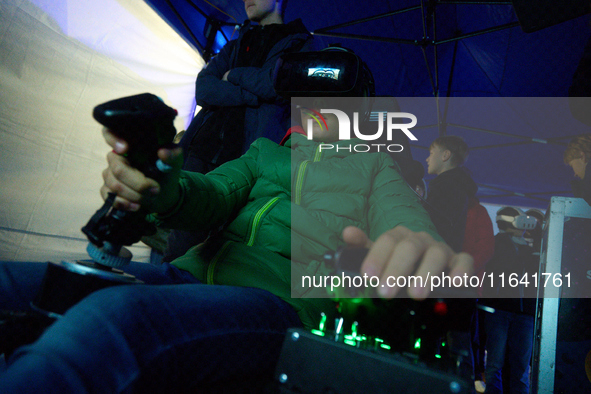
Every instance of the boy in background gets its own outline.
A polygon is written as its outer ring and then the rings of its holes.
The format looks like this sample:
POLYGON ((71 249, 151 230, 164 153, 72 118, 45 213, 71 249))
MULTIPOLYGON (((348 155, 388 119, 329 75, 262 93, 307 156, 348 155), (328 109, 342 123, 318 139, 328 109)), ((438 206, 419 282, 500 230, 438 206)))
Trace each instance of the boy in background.
POLYGON ((431 217, 439 233, 455 252, 460 252, 463 246, 467 212, 469 200, 476 194, 477 186, 463 166, 468 154, 468 146, 462 138, 457 136, 441 136, 431 143, 429 156, 426 160, 428 165, 427 172, 438 176, 429 183, 427 201, 436 212, 431 212, 431 217))

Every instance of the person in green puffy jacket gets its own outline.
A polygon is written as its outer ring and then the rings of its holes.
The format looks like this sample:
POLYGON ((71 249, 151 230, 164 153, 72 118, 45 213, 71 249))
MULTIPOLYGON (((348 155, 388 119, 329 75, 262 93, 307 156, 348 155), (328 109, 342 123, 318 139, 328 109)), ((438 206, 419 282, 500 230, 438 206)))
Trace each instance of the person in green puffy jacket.
MULTIPOLYGON (((390 276, 411 275, 430 276, 446 271, 449 276, 470 274, 473 260, 465 253, 456 254, 442 241, 412 190, 406 185, 392 159, 385 153, 354 153, 350 146, 360 140, 337 141, 333 117, 326 115, 328 129, 313 125, 312 140, 295 128, 282 145, 263 138, 255 141, 247 153, 207 174, 181 171, 182 152, 179 148, 159 150, 158 155, 172 169, 160 184, 130 166, 124 156, 129 146, 105 129, 104 134, 113 151, 109 153, 101 194, 117 193, 116 207, 134 211, 144 206, 159 225, 183 229, 224 227, 221 231, 171 263, 160 266, 131 262, 124 270, 143 280, 146 284, 109 287, 95 292, 72 307, 33 344, 17 348, 0 374, 0 392, 121 392, 125 391, 142 392, 240 392, 261 392, 263 384, 271 379, 287 328, 317 326, 322 312, 330 317, 336 309, 327 286, 311 286, 301 282, 304 277, 326 278, 331 272, 322 261, 325 252, 347 244, 370 249, 361 266, 361 274, 385 284, 390 276)), ((0 309, 26 307, 43 276, 44 265, 0 262, 0 309)), ((375 286, 381 298, 394 298, 399 287, 375 286)), ((406 290, 415 300, 427 297, 429 287, 411 287, 406 290)))
MULTIPOLYGON (((370 251, 362 266, 362 273, 380 277, 385 282, 387 277, 416 273, 424 276, 448 269, 454 274, 466 272, 473 262, 466 254, 456 254, 441 240, 428 216, 411 190, 399 174, 399 169, 386 153, 353 153, 348 147, 356 141, 338 141, 336 117, 327 113, 328 128, 314 124, 314 137, 311 141, 301 132, 292 132, 281 146, 264 138, 255 141, 245 155, 205 175, 178 171, 182 153, 177 150, 161 150, 161 159, 174 167, 167 184, 162 186, 127 167, 120 154, 125 152, 125 142, 117 140, 107 132, 105 136, 116 152, 109 155, 109 163, 102 192, 119 191, 119 207, 136 209, 142 204, 147 204, 159 226, 185 229, 200 228, 215 228, 225 223, 223 231, 171 263, 175 266, 189 272, 205 284, 255 287, 267 290, 292 305, 306 327, 315 327, 322 313, 333 309, 326 288, 301 287, 301 275, 326 275, 330 273, 321 260, 324 254, 345 244, 368 247, 370 251), (330 143, 340 148, 322 149, 322 143, 330 143), (144 190, 152 190, 152 197, 144 199, 144 190)), ((396 296, 398 287, 378 287, 379 294, 387 299, 396 296)), ((409 295, 419 299, 428 296, 427 288, 409 288, 409 295)), ((303 125, 308 115, 303 114, 303 125)))

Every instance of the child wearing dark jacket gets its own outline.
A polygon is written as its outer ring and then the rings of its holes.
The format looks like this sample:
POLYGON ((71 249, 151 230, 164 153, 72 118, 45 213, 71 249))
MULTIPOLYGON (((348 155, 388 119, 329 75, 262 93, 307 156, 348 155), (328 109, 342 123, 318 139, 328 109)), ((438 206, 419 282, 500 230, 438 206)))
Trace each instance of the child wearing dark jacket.
POLYGON ((433 141, 430 147, 430 155, 426 160, 428 164, 427 173, 437 175, 430 183, 426 201, 433 208, 430 212, 431 217, 439 233, 455 252, 460 252, 463 246, 468 204, 470 199, 476 195, 477 186, 463 166, 468 154, 468 147, 461 137, 455 136, 442 136, 433 141))

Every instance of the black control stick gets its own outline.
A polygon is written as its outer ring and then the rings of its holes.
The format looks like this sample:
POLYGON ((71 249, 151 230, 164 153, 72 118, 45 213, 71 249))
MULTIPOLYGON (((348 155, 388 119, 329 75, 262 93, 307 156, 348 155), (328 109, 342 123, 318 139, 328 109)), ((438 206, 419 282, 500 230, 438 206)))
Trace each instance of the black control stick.
MULTIPOLYGON (((34 312, 17 312, 6 315, 0 314, 0 337, 7 337, 7 341, 0 340, 0 353, 5 352, 10 353, 19 346, 33 341, 51 324, 75 304, 91 293, 109 286, 139 284, 144 282, 116 268, 126 265, 131 259, 131 253, 123 246, 132 244, 140 240, 142 236, 150 233, 150 227, 155 233, 155 227, 150 225, 145 219, 148 212, 142 209, 136 212, 130 212, 113 208, 115 194, 111 192, 103 205, 82 229, 90 241, 86 250, 94 262, 76 261, 49 262, 40 290, 31 306, 34 312)), ((126 156, 132 166, 142 171, 145 175, 158 181, 162 180, 169 167, 158 160, 157 153, 160 148, 171 146, 176 133, 173 122, 178 112, 164 104, 157 96, 146 93, 118 99, 101 104, 94 108, 93 116, 100 123, 108 128, 113 134, 127 142, 129 146, 126 156)))
MULTIPOLYGON (((171 146, 176 133, 173 122, 177 114, 176 110, 167 106, 161 99, 152 94, 145 93, 113 100, 94 107, 93 117, 112 132, 116 136, 126 141, 129 147, 126 157, 132 166, 142 172, 148 177, 158 181, 164 176, 169 167, 158 159, 157 153, 160 148, 171 146)), ((113 208, 115 194, 110 194, 103 205, 81 230, 90 240, 87 250, 90 256, 96 263, 105 268, 125 266, 130 260, 132 255, 123 246, 138 242, 142 236, 155 233, 156 229, 144 219, 148 212, 141 209, 135 213, 113 208)))

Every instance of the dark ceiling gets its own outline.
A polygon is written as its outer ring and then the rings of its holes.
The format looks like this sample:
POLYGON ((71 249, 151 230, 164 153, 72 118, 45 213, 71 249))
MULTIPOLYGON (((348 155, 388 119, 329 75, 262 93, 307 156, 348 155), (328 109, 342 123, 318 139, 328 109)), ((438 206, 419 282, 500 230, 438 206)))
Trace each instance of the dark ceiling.
MULTIPOLYGON (((398 97, 403 109, 408 97, 432 97, 432 114, 419 119, 420 138, 412 146, 413 157, 424 163, 430 142, 441 133, 460 135, 471 145, 471 154, 467 164, 480 188, 478 194, 484 202, 546 208, 552 195, 569 195, 572 172, 562 161, 562 151, 571 136, 589 131, 589 127, 571 118, 566 99, 573 75, 591 31, 587 1, 560 2, 549 0, 479 1, 449 1, 409 0, 364 2, 349 0, 290 0, 285 20, 301 18, 320 46, 337 43, 352 49, 368 64, 374 75, 377 95, 398 97)), ((234 26, 246 18, 242 0, 147 0, 173 27, 207 59, 232 37, 234 26)))

